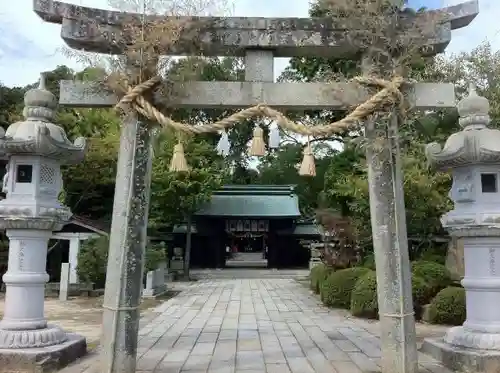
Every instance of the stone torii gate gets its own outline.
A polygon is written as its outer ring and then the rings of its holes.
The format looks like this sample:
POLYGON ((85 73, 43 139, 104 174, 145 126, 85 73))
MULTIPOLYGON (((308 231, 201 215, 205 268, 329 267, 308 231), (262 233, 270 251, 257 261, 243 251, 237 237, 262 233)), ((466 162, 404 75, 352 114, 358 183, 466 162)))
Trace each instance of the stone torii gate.
MULTIPOLYGON (((345 83, 274 83, 273 64, 275 57, 352 57, 357 51, 349 42, 349 31, 335 28, 334 23, 320 19, 298 18, 203 18, 203 27, 200 31, 200 48, 205 56, 239 56, 245 58, 245 82, 189 82, 172 88, 168 107, 183 108, 243 108, 263 103, 278 109, 294 109, 337 110, 344 109, 346 104, 358 105, 369 97, 369 92, 356 85, 345 83), (342 103, 338 99, 340 91, 343 96, 342 103)), ((104 305, 102 348, 106 372, 134 373, 137 345, 138 311, 142 271, 135 261, 142 260, 145 242, 151 166, 151 136, 146 125, 133 114, 128 114, 123 123, 118 168, 108 267, 108 280, 104 305)), ((382 201, 371 191, 370 196, 375 255, 377 259, 377 276, 381 325, 382 359, 383 371, 387 373, 413 373, 417 371, 417 359, 404 210, 401 175, 398 162, 393 169, 390 151, 378 156, 370 155, 370 185, 389 192, 393 201, 382 201)), ((119 23, 130 18, 131 14, 82 7, 49 0, 34 0, 34 10, 45 21, 61 24, 61 36, 70 47, 92 52, 123 54, 109 39, 108 35, 124 31, 119 23)), ((478 0, 435 11, 445 16, 435 31, 435 37, 428 41, 433 54, 442 52, 451 40, 451 30, 467 26, 478 13, 478 0)), ((111 107, 117 103, 117 98, 109 92, 96 90, 90 83, 67 81, 61 83, 60 104, 75 107, 111 107)), ((456 105, 453 84, 417 83, 405 92, 411 105, 418 109, 452 108, 456 105)), ((192 52, 192 46, 178 43, 172 55, 187 55, 192 52)), ((155 95, 157 103, 165 99, 155 95)))

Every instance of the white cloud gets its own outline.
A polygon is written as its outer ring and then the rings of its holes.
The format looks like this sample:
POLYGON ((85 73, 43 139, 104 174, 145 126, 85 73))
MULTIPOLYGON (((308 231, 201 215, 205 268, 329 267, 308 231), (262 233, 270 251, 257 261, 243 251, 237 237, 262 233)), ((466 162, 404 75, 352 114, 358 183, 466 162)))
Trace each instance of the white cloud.
MULTIPOLYGON (((57 65, 64 64, 78 69, 77 63, 62 56, 60 50, 64 45, 59 36, 60 26, 43 22, 32 10, 32 0, 18 0, 9 4, 10 6, 0 10, 0 81, 9 86, 24 85, 36 81, 40 72, 54 69, 57 65)), ((500 15, 500 0, 480 0, 481 12, 471 25, 464 29, 455 31, 448 52, 457 52, 471 49, 484 40, 489 39, 496 48, 500 48, 500 26, 497 20, 500 15)), ((235 0, 234 16, 294 17, 306 17, 308 12, 309 0, 235 0)), ((105 8, 107 7, 107 0, 66 0, 75 4, 105 8)), ((287 59, 278 59, 275 64, 276 76, 280 73, 287 64, 287 59)), ((463 2, 458 0, 442 0, 447 4, 463 2)))

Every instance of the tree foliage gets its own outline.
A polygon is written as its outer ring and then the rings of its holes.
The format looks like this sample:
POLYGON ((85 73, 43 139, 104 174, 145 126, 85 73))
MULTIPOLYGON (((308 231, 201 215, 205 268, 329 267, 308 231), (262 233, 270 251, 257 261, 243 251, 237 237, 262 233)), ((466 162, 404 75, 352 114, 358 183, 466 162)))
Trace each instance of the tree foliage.
POLYGON ((209 201, 212 191, 220 187, 224 179, 223 164, 221 159, 215 152, 213 147, 210 143, 199 138, 195 140, 191 139, 183 142, 185 153, 190 165, 190 171, 186 173, 177 173, 168 171, 173 147, 176 141, 175 137, 167 136, 160 146, 155 157, 153 165, 153 172, 150 220, 157 225, 167 224, 172 225, 184 222, 204 204, 209 201))
MULTIPOLYGON (((173 149, 178 139, 174 133, 164 132, 157 136, 151 190, 150 225, 171 227, 189 220, 194 212, 210 199, 211 193, 225 183, 246 184, 294 184, 299 197, 300 207, 304 217, 313 217, 318 209, 335 211, 352 223, 353 235, 367 255, 371 250, 371 231, 366 163, 362 144, 350 140, 346 133, 327 139, 311 139, 316 157, 316 178, 305 178, 297 175, 297 165, 301 162, 304 139, 282 132, 283 145, 256 162, 247 156, 247 148, 255 122, 247 122, 234 127, 229 133, 231 148, 229 156, 223 160, 214 150, 219 136, 214 134, 182 139, 190 169, 188 173, 175 174, 168 171, 173 149)), ((457 110, 437 110, 430 112, 416 112, 411 114, 400 127, 408 235, 418 241, 417 252, 431 247, 433 236, 445 234, 439 220, 441 215, 451 208, 448 193, 451 181, 449 176, 427 168, 423 146, 430 141, 443 141, 452 133, 459 130, 457 110)), ((65 201, 75 214, 98 220, 109 220, 112 212, 120 125, 117 115, 110 109, 59 108, 56 121, 72 139, 80 135, 89 139, 88 152, 84 161, 80 164, 64 166, 63 172, 65 201)), ((453 56, 413 60, 409 67, 409 76, 422 81, 447 81, 456 83, 459 98, 463 97, 470 82, 474 83, 480 93, 490 100, 492 126, 498 127, 500 123, 500 52, 494 50, 488 43, 471 51, 453 56)), ((238 58, 212 58, 191 57, 168 62, 163 73, 173 80, 240 81, 244 79, 243 62, 238 58)), ((350 58, 292 58, 280 80, 309 82, 348 79, 360 73, 357 55, 350 58)), ((26 90, 34 86, 8 88, 0 84, 0 125, 5 129, 10 124, 22 118, 23 96, 26 90)), ((92 66, 78 73, 65 66, 58 66, 47 75, 47 85, 54 95, 59 96, 59 80, 64 79, 100 80, 105 72, 92 66)), ((167 110, 172 118, 194 124, 211 122, 231 114, 230 110, 167 110)), ((306 111, 291 114, 306 123, 322 123, 339 119, 344 113, 325 111, 306 111)), ((310 12, 311 16, 331 16, 332 9, 326 0, 313 3, 310 12)))

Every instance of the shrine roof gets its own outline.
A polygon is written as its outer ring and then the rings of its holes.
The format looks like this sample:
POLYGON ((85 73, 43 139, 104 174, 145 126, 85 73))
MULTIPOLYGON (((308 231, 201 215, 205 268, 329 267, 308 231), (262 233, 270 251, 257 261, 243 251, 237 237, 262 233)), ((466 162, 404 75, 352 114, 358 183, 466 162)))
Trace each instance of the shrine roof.
POLYGON ((293 230, 293 235, 306 236, 319 236, 321 235, 320 228, 317 224, 311 223, 300 223, 295 226, 294 232, 293 230))
POLYGON ((305 236, 321 236, 320 226, 313 222, 299 222, 291 229, 287 229, 279 231, 278 230, 278 234, 282 235, 305 236))
POLYGON ((217 217, 280 218, 297 218, 301 216, 299 208, 298 198, 295 193, 293 185, 227 185, 214 192, 210 201, 195 214, 198 216, 217 217))

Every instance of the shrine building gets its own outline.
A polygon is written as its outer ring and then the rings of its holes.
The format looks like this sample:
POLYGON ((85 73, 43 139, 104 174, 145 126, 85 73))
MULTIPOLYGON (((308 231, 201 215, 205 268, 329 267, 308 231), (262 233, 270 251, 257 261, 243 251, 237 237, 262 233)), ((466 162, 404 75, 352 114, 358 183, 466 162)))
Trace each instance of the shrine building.
MULTIPOLYGON (((292 185, 227 185, 214 192, 210 201, 195 214, 191 229, 192 235, 190 268, 224 268, 228 263, 226 250, 231 250, 231 257, 249 256, 260 257, 267 262, 265 266, 269 268, 307 268, 310 257, 309 242, 321 240, 317 226, 313 223, 302 222, 298 198, 292 185)), ((186 243, 187 225, 174 227, 172 246, 184 248, 186 243)))

